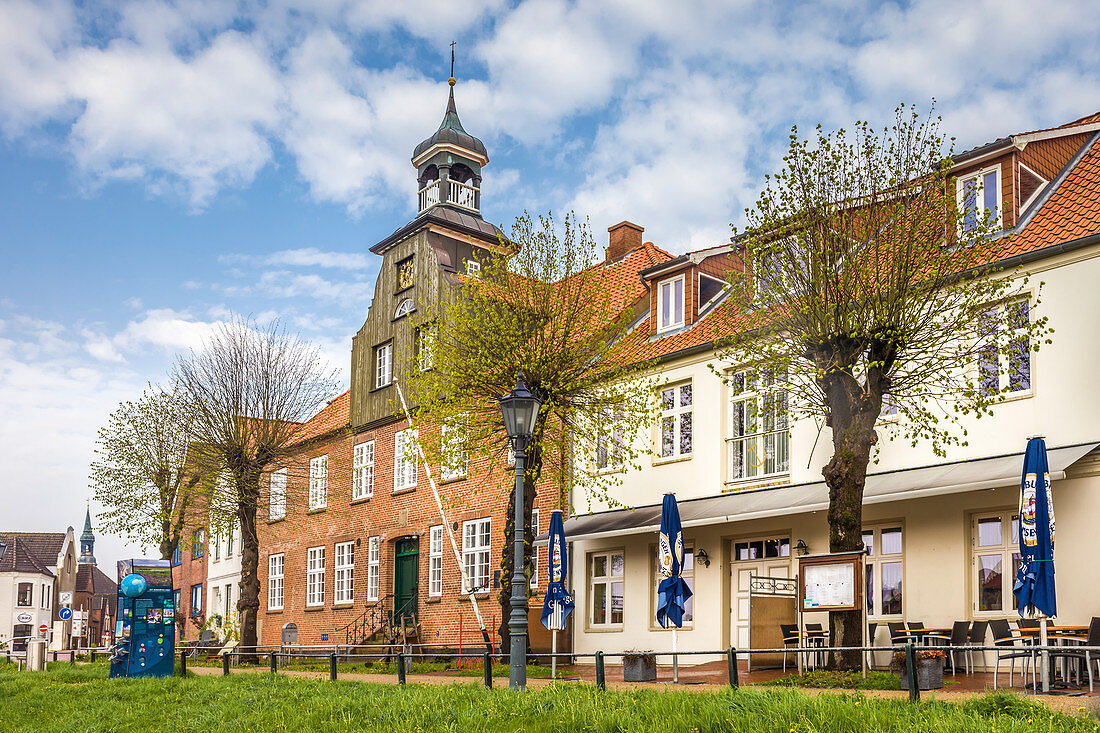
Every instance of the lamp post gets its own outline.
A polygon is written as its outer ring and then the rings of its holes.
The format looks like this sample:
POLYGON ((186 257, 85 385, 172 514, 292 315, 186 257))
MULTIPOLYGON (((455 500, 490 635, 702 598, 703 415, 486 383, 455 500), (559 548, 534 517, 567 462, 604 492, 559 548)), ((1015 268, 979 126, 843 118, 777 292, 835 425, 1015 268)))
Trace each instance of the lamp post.
POLYGON ((527 608, 527 582, 523 573, 524 559, 524 490, 525 452, 533 434, 534 426, 542 401, 528 389, 521 371, 517 377, 517 383, 511 392, 500 400, 503 423, 515 455, 514 554, 510 620, 509 618, 510 646, 509 688, 515 690, 525 689, 526 685, 526 650, 528 623, 527 608))

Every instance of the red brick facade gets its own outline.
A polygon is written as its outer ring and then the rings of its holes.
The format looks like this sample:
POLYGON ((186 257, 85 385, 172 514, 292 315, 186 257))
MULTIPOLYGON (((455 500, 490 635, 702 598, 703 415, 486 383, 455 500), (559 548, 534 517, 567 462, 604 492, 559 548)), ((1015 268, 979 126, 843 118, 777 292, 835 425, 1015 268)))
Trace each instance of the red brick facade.
POLYGON ((207 548, 209 540, 205 519, 200 513, 195 512, 196 519, 189 522, 180 539, 177 557, 181 560, 178 564, 173 560, 172 574, 174 591, 178 592, 178 601, 175 615, 179 640, 197 640, 201 633, 201 627, 205 620, 207 564, 207 548), (197 585, 202 587, 202 595, 197 608, 192 608, 192 588, 197 585), (201 532, 201 554, 195 555, 195 532, 201 532))

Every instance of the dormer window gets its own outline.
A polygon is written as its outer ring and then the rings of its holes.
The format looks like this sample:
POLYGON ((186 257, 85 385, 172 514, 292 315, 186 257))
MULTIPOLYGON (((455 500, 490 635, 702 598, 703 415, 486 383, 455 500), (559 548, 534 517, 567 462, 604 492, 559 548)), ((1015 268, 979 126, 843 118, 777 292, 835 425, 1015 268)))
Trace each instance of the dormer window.
POLYGON ((481 267, 480 263, 474 260, 466 260, 466 275, 472 278, 480 279, 481 273, 481 267))
POLYGON ((410 313, 416 309, 411 299, 406 298, 399 303, 394 314, 394 320, 402 317, 410 313))
POLYGON ((959 227, 961 235, 975 232, 981 225, 986 225, 997 231, 1002 227, 1000 196, 1000 166, 998 165, 959 178, 957 182, 957 198, 960 215, 959 227))
POLYGON ((658 332, 667 331, 684 326, 684 276, 680 276, 661 282, 658 287, 658 332))

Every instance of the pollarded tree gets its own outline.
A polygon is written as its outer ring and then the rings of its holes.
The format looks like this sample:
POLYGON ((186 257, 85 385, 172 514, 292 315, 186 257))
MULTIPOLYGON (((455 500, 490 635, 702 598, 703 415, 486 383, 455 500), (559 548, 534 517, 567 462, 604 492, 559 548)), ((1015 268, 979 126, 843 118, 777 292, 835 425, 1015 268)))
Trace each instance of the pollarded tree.
POLYGON ((193 506, 203 473, 202 456, 191 450, 191 417, 179 392, 166 390, 150 384, 138 399, 121 403, 98 433, 95 450, 96 458, 90 466, 90 485, 98 502, 103 505, 102 528, 144 545, 155 544, 162 559, 171 559, 179 543, 188 510, 193 506))
POLYGON ((219 468, 219 477, 206 483, 206 502, 215 515, 233 514, 241 529, 241 578, 239 603, 240 640, 246 659, 255 662, 260 588, 258 574, 259 545, 256 529, 258 508, 270 506, 270 483, 260 479, 269 471, 292 463, 300 447, 302 426, 336 391, 336 375, 325 367, 317 348, 287 333, 277 322, 265 327, 247 320, 236 320, 217 328, 202 349, 179 359, 174 372, 189 413, 194 439, 219 468))
MULTIPOLYGON (((853 132, 818 133, 811 143, 793 131, 783 167, 769 179, 754 208, 747 212, 748 230, 733 239, 750 265, 746 273, 731 273, 732 296, 738 307, 738 326, 722 351, 723 360, 744 367, 769 399, 788 400, 793 416, 815 416, 831 429, 833 453, 822 472, 829 491, 829 551, 859 551, 862 547, 862 505, 867 469, 878 437, 875 428, 885 410, 900 417, 886 428, 891 435, 911 442, 928 441, 939 456, 949 445, 966 443, 961 417, 988 414, 991 406, 1028 378, 1026 352, 1050 340, 1046 316, 1036 317, 1039 295, 1025 296, 1026 274, 999 270, 992 215, 973 209, 975 189, 967 188, 956 198, 956 177, 937 118, 922 118, 904 105, 897 108, 894 123, 880 132, 861 122, 853 132)), ((862 642, 860 611, 830 613, 830 634, 836 645, 859 646, 862 642)), ((859 653, 834 654, 831 665, 859 668, 859 653)))
MULTIPOLYGON (((465 459, 495 468, 507 467, 508 442, 497 400, 512 390, 521 371, 529 389, 543 401, 532 442, 526 452, 524 487, 525 572, 531 576, 531 518, 537 486, 552 486, 558 506, 564 505, 574 486, 603 496, 622 476, 608 468, 637 466, 643 450, 628 439, 652 421, 655 402, 653 380, 645 376, 648 364, 611 365, 613 343, 626 334, 635 316, 634 303, 608 284, 589 227, 568 214, 559 227, 549 215, 534 220, 526 213, 516 219, 505 254, 489 254, 481 266, 481 279, 457 277, 449 299, 440 304, 424 304, 421 330, 433 334, 410 370, 409 395, 420 423, 444 428, 421 436, 430 459, 439 460, 444 473, 465 459)), ((500 483, 483 488, 507 493, 509 504, 504 532, 497 536, 501 550, 501 638, 508 648, 515 498, 514 481, 506 470, 500 483)))

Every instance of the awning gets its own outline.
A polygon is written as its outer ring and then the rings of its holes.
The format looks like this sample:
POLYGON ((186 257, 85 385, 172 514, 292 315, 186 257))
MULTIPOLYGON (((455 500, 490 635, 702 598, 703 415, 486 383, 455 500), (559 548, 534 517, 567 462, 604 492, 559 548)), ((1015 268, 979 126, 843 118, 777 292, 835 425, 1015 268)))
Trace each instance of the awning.
MULTIPOLYGON (((1016 485, 1021 480, 1022 452, 999 456, 868 474, 864 494, 865 505, 1016 485)), ((828 489, 823 481, 741 491, 709 497, 678 502, 683 527, 726 523, 828 509, 828 489)), ((657 504, 572 517, 563 523, 567 540, 587 539, 658 531, 661 506, 657 504)), ((1052 481, 1064 478, 1066 469, 1100 444, 1091 442, 1048 449, 1048 463, 1052 481)), ((547 534, 536 537, 536 544, 546 544, 547 534)))

